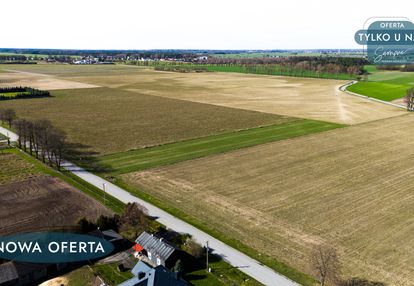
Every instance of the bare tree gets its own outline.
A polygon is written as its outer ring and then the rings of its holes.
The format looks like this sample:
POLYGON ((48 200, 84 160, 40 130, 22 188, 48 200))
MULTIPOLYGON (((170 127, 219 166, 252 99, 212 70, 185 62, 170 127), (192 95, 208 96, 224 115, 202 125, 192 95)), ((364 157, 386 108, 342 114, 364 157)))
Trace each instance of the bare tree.
POLYGON ((319 280, 321 286, 329 285, 333 285, 337 284, 339 280, 340 266, 336 250, 330 246, 324 245, 317 245, 313 250, 311 258, 312 267, 315 274, 319 280))
POLYGON ((5 121, 7 122, 10 128, 11 128, 13 122, 16 118, 16 112, 12 109, 1 109, 0 112, 0 120, 4 122, 5 121))
POLYGON ((52 167, 53 163, 54 163, 57 169, 60 170, 64 152, 66 144, 66 134, 61 130, 57 128, 53 127, 54 128, 50 128, 48 134, 47 133, 48 139, 48 144, 46 145, 46 149, 49 161, 49 163, 52 167))
POLYGON ((134 230, 140 231, 147 230, 149 225, 148 210, 143 206, 137 203, 128 203, 125 208, 120 218, 121 227, 125 230, 131 228, 136 229, 134 230))
POLYGON ((406 100, 407 106, 407 111, 411 111, 410 112, 414 111, 414 88, 411 88, 407 90, 406 100))
POLYGON ((184 246, 185 251, 191 255, 196 258, 200 258, 204 253, 204 248, 193 239, 192 238, 188 238, 184 246))
POLYGON ((40 121, 38 121, 35 125, 35 135, 36 141, 38 146, 37 147, 40 151, 43 163, 46 163, 46 157, 49 144, 49 134, 53 127, 50 121, 44 120, 40 121))
POLYGON ((18 144, 19 148, 23 148, 26 152, 27 148, 27 144, 26 143, 28 139, 27 137, 28 133, 27 128, 28 130, 29 121, 28 121, 24 119, 19 119, 14 122, 15 129, 18 136, 18 144))
POLYGON ((15 121, 14 125, 18 136, 18 145, 26 151, 28 148, 31 155, 34 150, 37 158, 40 151, 43 163, 46 163, 46 157, 50 166, 55 165, 58 170, 60 170, 62 161, 66 146, 66 134, 61 130, 53 126, 50 122, 46 120, 34 121, 34 122, 23 119, 20 119, 15 121))

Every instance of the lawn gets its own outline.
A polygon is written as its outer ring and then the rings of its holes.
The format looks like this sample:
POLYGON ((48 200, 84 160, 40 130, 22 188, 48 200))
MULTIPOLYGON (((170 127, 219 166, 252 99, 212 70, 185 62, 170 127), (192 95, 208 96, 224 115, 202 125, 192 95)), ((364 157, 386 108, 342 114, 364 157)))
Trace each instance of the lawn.
POLYGON ((309 120, 298 120, 282 124, 250 129, 241 131, 212 136, 149 148, 142 149, 99 157, 98 162, 107 167, 109 171, 116 174, 132 172, 174 163, 215 154, 227 152, 238 149, 266 143, 329 130, 342 126, 338 124, 309 120))
POLYGON ((133 277, 133 274, 129 271, 121 272, 118 270, 118 266, 117 262, 112 264, 97 264, 92 266, 93 272, 97 275, 98 275, 106 282, 111 286, 115 286, 133 277))
POLYGON ((129 191, 152 198, 152 202, 161 204, 164 208, 185 218, 193 224, 206 228, 216 236, 236 247, 253 246, 258 260, 267 255, 282 261, 305 272, 310 273, 310 252, 315 244, 326 243, 338 249, 345 277, 355 276, 402 286, 412 285, 414 271, 408 265, 412 265, 414 254, 412 246, 414 234, 414 224, 412 217, 414 169, 412 163, 411 151, 414 146, 414 135, 408 127, 414 123, 414 117, 408 115, 393 118, 271 143, 149 170, 122 175, 122 180, 132 186, 129 191))
POLYGON ((95 277, 91 268, 87 266, 83 266, 85 267, 80 268, 69 273, 64 276, 64 278, 68 281, 68 285, 73 286, 90 286, 94 285, 95 277))
POLYGON ((348 88, 349 91, 364 95, 386 101, 392 101, 404 97, 408 88, 414 87, 414 72, 387 71, 383 71, 379 70, 374 66, 366 66, 365 70, 370 73, 365 81, 361 81, 356 84, 349 87, 348 88))
POLYGON ((238 269, 231 266, 222 260, 221 259, 217 259, 211 255, 209 265, 211 269, 211 273, 207 273, 206 269, 201 269, 185 274, 184 279, 195 286, 224 286, 228 285, 249 286, 258 286, 262 285, 245 274, 238 269))

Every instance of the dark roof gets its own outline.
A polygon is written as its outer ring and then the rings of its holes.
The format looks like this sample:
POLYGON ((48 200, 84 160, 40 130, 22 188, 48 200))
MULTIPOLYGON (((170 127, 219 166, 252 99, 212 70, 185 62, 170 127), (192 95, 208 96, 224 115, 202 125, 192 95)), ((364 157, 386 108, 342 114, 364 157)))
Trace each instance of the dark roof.
POLYGON ((18 274, 16 269, 13 263, 12 262, 8 262, 0 265, 0 284, 18 279, 18 274))
POLYGON ((91 235, 97 237, 102 238, 110 242, 114 242, 116 241, 123 240, 123 237, 119 234, 113 230, 109 229, 111 230, 99 231, 101 230, 95 230, 91 232, 88 233, 88 235, 91 235))
POLYGON ((151 254, 158 256, 164 260, 165 261, 166 260, 178 249, 165 241, 161 238, 157 237, 146 232, 144 232, 136 239, 136 243, 142 246, 147 252, 151 252, 151 254))
POLYGON ((188 283, 181 279, 177 279, 174 273, 172 273, 162 266, 157 266, 156 268, 152 268, 148 265, 140 260, 131 272, 136 276, 118 285, 119 286, 188 286, 188 283))
POLYGON ((19 278, 19 276, 23 276, 34 272, 40 270, 46 269, 47 265, 45 264, 19 263, 21 262, 5 262, 7 263, 0 264, 0 284, 4 283, 8 281, 12 281, 19 278))
POLYGON ((153 279, 153 284, 147 285, 150 286, 188 286, 188 283, 180 279, 177 279, 175 275, 177 274, 173 273, 172 273, 162 266, 158 266, 154 269, 155 271, 155 275, 153 279))

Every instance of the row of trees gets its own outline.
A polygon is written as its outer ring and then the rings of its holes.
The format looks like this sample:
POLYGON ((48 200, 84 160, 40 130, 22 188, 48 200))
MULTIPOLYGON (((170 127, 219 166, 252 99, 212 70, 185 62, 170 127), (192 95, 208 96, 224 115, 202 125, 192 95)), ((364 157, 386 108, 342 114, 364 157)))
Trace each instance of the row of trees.
POLYGON ((266 65, 279 65, 288 68, 293 69, 293 68, 306 71, 334 73, 346 73, 356 75, 363 73, 363 66, 368 63, 366 59, 361 58, 341 57, 319 57, 297 56, 292 57, 268 58, 215 58, 213 57, 203 61, 204 64, 231 65, 259 66, 266 65))
POLYGON ((414 72, 414 64, 408 64, 406 65, 387 65, 377 66, 377 69, 382 70, 393 71, 410 72, 414 72))
POLYGON ((6 87, 4 88, 0 88, 0 100, 4 100, 15 99, 24 98, 45 97, 49 97, 51 92, 47 91, 41 90, 28 87, 6 87), (9 93, 13 93, 13 96, 8 95, 9 93))
POLYGON ((60 170, 63 157, 66 147, 66 135, 61 129, 54 127, 50 121, 46 120, 36 120, 32 121, 24 119, 18 119, 14 121, 13 125, 19 138, 18 139, 18 146, 31 154, 36 156, 36 158, 41 158, 43 162, 55 167, 60 170))
POLYGON ((360 58, 345 58, 323 57, 285 57, 283 58, 250 58, 242 59, 212 58, 197 62, 181 62, 167 61, 145 62, 137 61, 135 62, 131 61, 130 64, 150 66, 154 66, 158 70, 188 71, 192 69, 205 69, 213 71, 227 71, 251 73, 256 74, 281 75, 316 77, 343 78, 345 74, 348 77, 354 78, 364 73, 363 67, 366 61, 360 58))
POLYGON ((178 72, 185 73, 194 72, 198 73, 202 72, 206 72, 208 71, 206 67, 193 67, 181 66, 177 65, 179 66, 158 66, 154 68, 155 70, 160 71, 165 71, 178 72))

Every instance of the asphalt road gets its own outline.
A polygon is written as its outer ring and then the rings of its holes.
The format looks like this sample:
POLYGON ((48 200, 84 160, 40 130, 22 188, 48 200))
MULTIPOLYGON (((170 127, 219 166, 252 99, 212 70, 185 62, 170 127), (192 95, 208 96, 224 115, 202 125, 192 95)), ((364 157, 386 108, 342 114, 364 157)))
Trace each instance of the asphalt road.
MULTIPOLYGON (((104 179, 89 172, 69 162, 65 161, 61 166, 91 184, 101 189, 105 189, 106 193, 116 198, 125 203, 132 202, 136 202, 146 207, 150 216, 157 217, 157 220, 165 226, 178 232, 191 234, 194 239, 200 244, 205 245, 207 241, 212 252, 222 257, 227 262, 241 271, 265 285, 280 286, 295 286, 300 285, 267 267, 246 255, 187 223, 173 216, 159 208, 140 199, 132 195, 128 192, 104 179)), ((0 133, 10 137, 12 141, 16 141, 19 136, 0 126, 0 133)))

